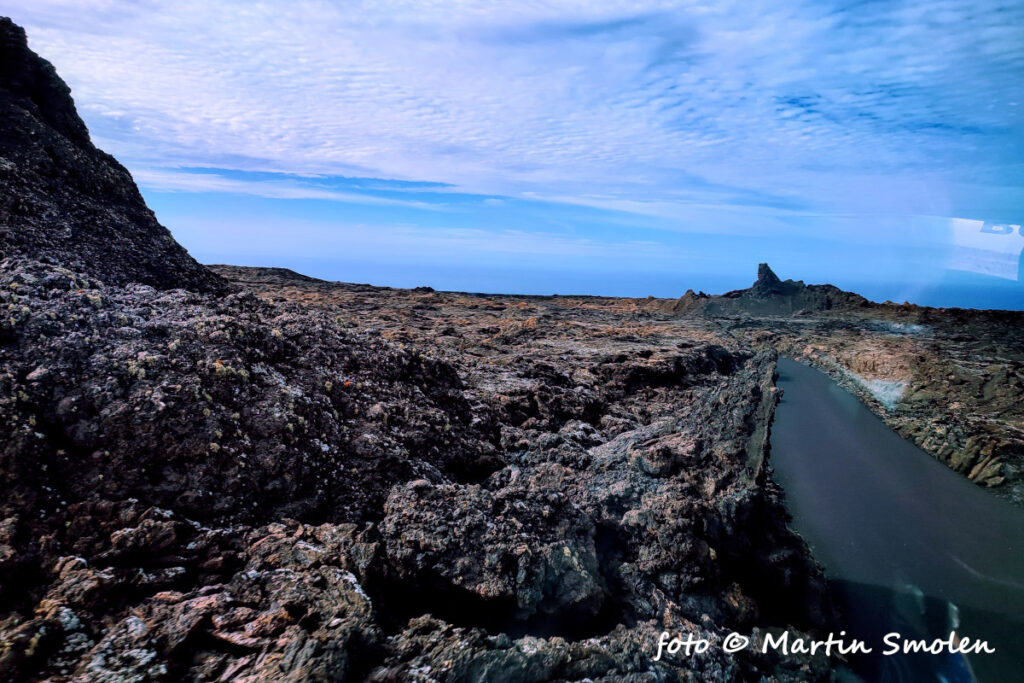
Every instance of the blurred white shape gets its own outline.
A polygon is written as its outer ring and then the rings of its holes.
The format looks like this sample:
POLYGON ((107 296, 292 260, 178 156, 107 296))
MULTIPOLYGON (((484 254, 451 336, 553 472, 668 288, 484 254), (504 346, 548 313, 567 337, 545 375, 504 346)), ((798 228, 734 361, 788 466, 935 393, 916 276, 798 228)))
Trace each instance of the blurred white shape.
POLYGON ((948 267, 952 269, 961 270, 1013 280, 1017 280, 1019 273, 1019 259, 1024 246, 1024 234, 1020 225, 1010 224, 998 224, 977 220, 949 218, 954 250, 950 256, 948 267))

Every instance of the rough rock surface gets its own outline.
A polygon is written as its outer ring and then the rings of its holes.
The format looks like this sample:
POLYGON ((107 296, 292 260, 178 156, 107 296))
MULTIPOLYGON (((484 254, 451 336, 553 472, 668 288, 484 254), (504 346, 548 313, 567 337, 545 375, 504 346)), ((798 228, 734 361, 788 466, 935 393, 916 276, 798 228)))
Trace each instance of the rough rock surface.
POLYGON ((143 285, 111 287, 58 267, 10 258, 0 265, 0 299, 10 316, 0 320, 0 417, 7 436, 0 445, 0 481, 15 497, 51 513, 72 499, 134 497, 150 505, 171 506, 197 520, 268 520, 284 515, 305 519, 356 520, 378 515, 390 483, 418 476, 473 478, 486 475, 498 436, 487 415, 475 417, 461 390, 461 381, 451 366, 350 330, 336 317, 291 306, 274 308, 249 293, 219 297, 176 290, 165 292, 143 285))
POLYGON ((704 339, 637 337, 613 314, 557 304, 541 315, 531 303, 425 292, 339 288, 340 297, 269 303, 249 293, 220 297, 140 286, 110 286, 40 262, 8 258, 0 267, 8 317, 2 330, 0 423, 9 434, 0 467, 5 495, 0 512, 0 677, 61 680, 727 680, 739 677, 797 680, 828 679, 830 662, 725 654, 717 647, 699 657, 652 660, 660 631, 693 632, 719 643, 729 629, 820 628, 831 613, 821 575, 801 540, 789 531, 765 462, 767 428, 775 405, 774 356, 704 339), (435 316, 440 327, 465 321, 447 335, 421 334, 422 353, 406 347, 410 331, 435 316), (509 308, 519 321, 493 324, 509 308), (389 305, 368 307, 364 302, 385 295, 389 305), (457 373, 447 358, 464 358, 457 373))
POLYGON ((28 48, 24 31, 6 18, 0 16, 0 257, 21 254, 53 262, 109 283, 141 282, 159 288, 181 287, 207 291, 226 291, 227 284, 194 261, 147 208, 128 171, 109 155, 94 147, 70 97, 70 91, 51 66, 28 48))
POLYGON ((371 675, 377 680, 465 680, 634 679, 639 680, 727 680, 759 671, 778 680, 828 678, 828 663, 709 656, 652 663, 650 645, 662 630, 700 633, 720 643, 724 624, 751 633, 772 623, 811 628, 828 618, 828 601, 813 563, 788 529, 764 460, 768 427, 775 404, 772 352, 754 353, 699 329, 640 323, 635 315, 611 309, 617 302, 595 298, 488 296, 403 290, 300 280, 281 270, 220 267, 222 275, 274 302, 297 302, 335 314, 358 311, 362 322, 393 342, 422 344, 432 355, 458 365, 470 402, 491 407, 500 426, 503 467, 482 481, 444 484, 425 478, 392 488, 379 526, 384 564, 365 583, 385 616, 385 629, 401 628, 391 642, 395 650, 371 675))
MULTIPOLYGON (((586 297, 491 297, 487 300, 451 293, 417 293, 416 316, 389 314, 386 308, 405 306, 406 292, 366 286, 302 282, 267 269, 216 266, 216 270, 229 279, 274 300, 326 305, 330 302, 359 308, 392 338, 410 340, 428 336, 441 347, 465 348, 463 325, 480 310, 493 312, 489 329, 495 342, 522 342, 534 335, 565 334, 558 326, 575 317, 581 327, 603 322, 607 328, 591 328, 593 336, 611 336, 644 344, 699 339, 774 351, 816 366, 853 393, 897 431, 966 477, 1021 506, 1024 500, 1024 312, 929 308, 907 304, 871 303, 856 295, 832 297, 832 302, 853 302, 819 310, 795 309, 786 296, 762 309, 781 282, 766 266, 759 269, 760 284, 733 298, 689 293, 688 299, 736 304, 730 313, 680 308, 677 300, 586 297), (735 302, 754 302, 749 312, 735 302)), ((453 352, 444 356, 463 368, 473 365, 476 357, 453 352)), ((821 291, 841 291, 824 284, 821 291)))

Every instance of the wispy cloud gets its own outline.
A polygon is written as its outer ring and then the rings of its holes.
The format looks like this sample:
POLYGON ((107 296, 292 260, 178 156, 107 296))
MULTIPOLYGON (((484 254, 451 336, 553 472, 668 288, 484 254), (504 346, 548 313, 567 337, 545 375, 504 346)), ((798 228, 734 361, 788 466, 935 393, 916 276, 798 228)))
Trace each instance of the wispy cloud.
POLYGON ((38 0, 30 4, 0 0, 0 9, 28 26, 33 46, 57 64, 98 136, 132 165, 187 165, 439 181, 481 193, 579 195, 581 189, 622 199, 675 202, 680 183, 712 202, 775 203, 798 192, 803 202, 847 211, 871 202, 844 189, 850 178, 923 174, 945 181, 1024 183, 1024 42, 1018 38, 1024 12, 1021 3, 932 1, 912 4, 762 0, 663 2, 353 2, 302 1, 297 3, 176 1, 38 0), (735 190, 731 193, 710 192, 702 183, 735 190))
POLYGON ((240 194, 275 199, 310 199, 345 203, 403 207, 425 210, 444 210, 445 204, 436 202, 426 202, 382 197, 360 192, 343 192, 319 186, 310 180, 288 179, 258 180, 231 178, 217 173, 160 169, 143 169, 134 170, 133 177, 137 182, 153 190, 161 192, 214 193, 240 194))

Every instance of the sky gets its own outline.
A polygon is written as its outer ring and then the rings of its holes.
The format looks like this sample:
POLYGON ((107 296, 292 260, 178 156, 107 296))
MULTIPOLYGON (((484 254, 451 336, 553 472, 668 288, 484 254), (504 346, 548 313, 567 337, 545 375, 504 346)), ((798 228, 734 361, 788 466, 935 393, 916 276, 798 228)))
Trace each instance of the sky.
POLYGON ((493 292, 678 296, 689 288, 715 293, 749 285, 764 260, 782 277, 832 283, 879 300, 1024 309, 1024 37, 1024 2, 757 0, 370 1, 0 0, 0 11, 26 28, 31 48, 52 62, 68 84, 95 143, 126 165, 160 220, 200 262, 282 266, 332 280, 493 292))

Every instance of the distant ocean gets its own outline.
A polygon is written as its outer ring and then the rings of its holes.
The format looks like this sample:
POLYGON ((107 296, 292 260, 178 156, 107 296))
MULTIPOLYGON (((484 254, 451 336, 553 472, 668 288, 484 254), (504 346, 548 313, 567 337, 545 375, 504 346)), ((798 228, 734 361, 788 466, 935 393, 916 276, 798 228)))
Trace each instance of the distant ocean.
MULTIPOLYGON (((443 291, 536 295, 594 295, 598 296, 679 298, 688 288, 713 294, 749 287, 756 278, 756 264, 751 264, 749 272, 721 275, 698 273, 661 273, 649 272, 534 269, 422 264, 383 263, 360 260, 354 261, 287 258, 279 262, 254 261, 226 255, 197 254, 204 262, 240 265, 286 267, 306 275, 327 280, 404 288, 427 286, 443 291)), ((836 280, 830 283, 874 301, 908 302, 926 306, 1024 310, 1024 282, 947 269, 933 280, 917 282, 836 280)), ((807 278, 807 284, 826 284, 807 278)), ((780 273, 780 277, 795 276, 792 272, 780 273)))

